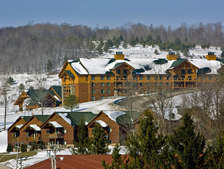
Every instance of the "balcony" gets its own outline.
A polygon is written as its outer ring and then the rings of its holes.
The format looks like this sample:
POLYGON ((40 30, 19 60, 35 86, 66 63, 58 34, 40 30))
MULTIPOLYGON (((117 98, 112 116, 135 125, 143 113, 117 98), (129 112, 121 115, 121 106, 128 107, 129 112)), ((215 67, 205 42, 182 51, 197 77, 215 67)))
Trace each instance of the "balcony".
POLYGON ((52 139, 63 138, 65 136, 61 133, 51 133, 53 134, 49 134, 48 133, 47 138, 52 139))

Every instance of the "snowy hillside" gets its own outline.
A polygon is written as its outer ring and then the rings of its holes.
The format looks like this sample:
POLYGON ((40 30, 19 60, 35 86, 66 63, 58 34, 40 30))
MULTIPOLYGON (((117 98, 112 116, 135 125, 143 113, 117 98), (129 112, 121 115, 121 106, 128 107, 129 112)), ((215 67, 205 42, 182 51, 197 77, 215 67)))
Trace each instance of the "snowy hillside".
MULTIPOLYGON (((153 58, 151 59, 158 58, 166 58, 167 52, 165 51, 160 51, 158 46, 153 47, 151 46, 147 46, 146 44, 145 48, 141 45, 136 45, 135 47, 131 47, 129 44, 128 47, 126 49, 121 46, 117 49, 118 48, 113 48, 109 50, 112 52, 108 53, 105 53, 101 56, 99 57, 104 58, 112 58, 116 51, 121 51, 124 53, 125 57, 133 59, 136 58, 153 58), (154 53, 156 49, 158 50, 159 54, 157 55, 154 53)), ((201 46, 197 46, 194 48, 189 50, 189 53, 190 57, 195 59, 204 58, 208 53, 209 52, 214 52, 217 57, 220 57, 222 51, 221 51, 220 47, 216 48, 217 47, 212 46, 208 49, 202 49, 201 46)), ((181 57, 184 58, 188 58, 189 56, 183 56, 182 52, 181 54, 180 52, 181 57)), ((177 53, 176 50, 175 52, 177 53)))

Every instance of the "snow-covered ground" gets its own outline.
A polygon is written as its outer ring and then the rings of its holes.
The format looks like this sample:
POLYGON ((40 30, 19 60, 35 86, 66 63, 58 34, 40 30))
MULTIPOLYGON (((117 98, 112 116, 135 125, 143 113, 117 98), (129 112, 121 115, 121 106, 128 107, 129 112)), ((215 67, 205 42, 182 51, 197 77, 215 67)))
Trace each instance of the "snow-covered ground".
MULTIPOLYGON (((105 53, 100 57, 103 58, 112 58, 116 51, 122 51, 124 54, 126 58, 134 59, 139 58, 149 58, 153 59, 160 58, 166 58, 167 52, 165 51, 160 51, 158 46, 153 47, 151 46, 147 46, 146 44, 145 48, 141 45, 136 45, 135 47, 131 47, 129 44, 128 47, 126 49, 121 46, 117 49, 118 48, 114 48, 110 49, 111 53, 105 53), (159 54, 157 55, 154 53, 156 49, 158 50, 159 54)), ((191 58, 196 59, 204 58, 208 53, 209 52, 214 52, 214 54, 218 57, 220 57, 222 52, 220 48, 221 47, 216 47, 212 46, 208 49, 202 49, 201 46, 196 46, 196 47, 189 50, 189 55, 190 53, 191 58)), ((181 57, 184 58, 189 58, 186 56, 182 56, 184 55, 180 52, 181 57)))
MULTIPOLYGON (((7 128, 11 126, 19 116, 23 116, 35 114, 41 114, 41 109, 35 109, 37 110, 18 112, 18 106, 13 105, 19 95, 19 85, 23 82, 25 89, 29 89, 30 85, 37 89, 38 83, 38 79, 48 79, 44 83, 44 87, 48 88, 53 85, 60 85, 61 83, 59 78, 57 74, 53 75, 48 75, 44 74, 40 75, 16 74, 18 75, 0 75, 0 86, 3 81, 2 79, 4 78, 12 77, 16 83, 10 86, 8 94, 7 115, 7 120, 6 126, 7 128)), ((144 48, 140 45, 136 45, 136 47, 130 47, 129 45, 127 49, 121 47, 118 49, 109 49, 113 52, 109 53, 106 53, 99 58, 112 58, 114 53, 117 51, 122 51, 125 55, 126 58, 165 58, 168 52, 160 51, 157 47, 147 46, 144 48), (155 49, 159 50, 159 55, 154 54, 155 49)), ((73 111, 90 111, 94 113, 98 113, 102 110, 114 111, 119 110, 126 110, 121 107, 112 104, 121 97, 115 98, 110 98, 102 100, 83 103, 80 104, 78 109, 73 111)), ((7 144, 7 131, 1 131, 4 126, 4 103, 3 98, 4 97, 0 96, 0 152, 6 152, 7 144)), ((195 49, 190 49, 190 55, 194 58, 202 58, 209 52, 214 52, 218 57, 222 54, 220 48, 212 47, 209 49, 202 49, 198 45, 195 49)), ((27 165, 30 165, 42 160, 48 158, 46 152, 39 152, 37 155, 22 162, 27 165)), ((56 111, 69 111, 61 107, 55 108, 44 108, 44 114, 51 114, 56 111)), ((3 163, 2 164, 10 166, 15 168, 15 160, 11 160, 3 163)), ((176 104, 179 105, 181 104, 181 96, 176 96, 175 101, 176 104)), ((62 154, 69 154, 69 150, 65 150, 60 152, 62 154)), ((125 153, 125 149, 123 146, 120 153, 123 154, 125 153)))

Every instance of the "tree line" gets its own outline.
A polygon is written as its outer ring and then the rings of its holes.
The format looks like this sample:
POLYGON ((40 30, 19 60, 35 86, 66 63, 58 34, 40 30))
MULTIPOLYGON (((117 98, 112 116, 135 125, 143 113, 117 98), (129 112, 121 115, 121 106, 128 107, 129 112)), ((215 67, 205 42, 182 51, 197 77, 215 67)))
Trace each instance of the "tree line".
POLYGON ((113 28, 106 27, 100 28, 94 28, 82 25, 78 25, 60 24, 61 25, 46 23, 48 24, 41 24, 27 25, 19 27, 6 27, 0 29, 0 72, 17 73, 49 72, 64 64, 65 60, 70 59, 77 59, 81 57, 88 58, 95 57, 103 52, 108 50, 111 46, 118 47, 122 43, 125 48, 129 44, 133 46, 139 43, 143 45, 158 45, 162 51, 171 49, 180 51, 187 55, 189 48, 193 47, 197 44, 202 45, 203 48, 208 48, 210 45, 224 47, 224 40, 223 27, 221 23, 215 23, 191 25, 190 26, 183 24, 177 28, 166 27, 162 25, 158 26, 138 24, 127 24, 121 27, 113 28))

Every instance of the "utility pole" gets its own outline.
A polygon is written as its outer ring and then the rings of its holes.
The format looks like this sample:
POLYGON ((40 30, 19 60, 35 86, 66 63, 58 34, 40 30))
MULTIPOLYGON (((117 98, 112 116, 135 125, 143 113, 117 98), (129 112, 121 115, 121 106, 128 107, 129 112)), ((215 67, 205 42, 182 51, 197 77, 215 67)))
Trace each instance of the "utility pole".
POLYGON ((15 169, 19 168, 18 167, 18 160, 19 152, 20 144, 18 142, 17 145, 15 147, 17 148, 17 152, 16 163, 16 168, 15 169))

